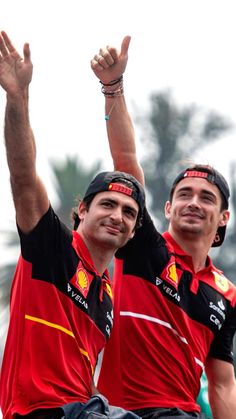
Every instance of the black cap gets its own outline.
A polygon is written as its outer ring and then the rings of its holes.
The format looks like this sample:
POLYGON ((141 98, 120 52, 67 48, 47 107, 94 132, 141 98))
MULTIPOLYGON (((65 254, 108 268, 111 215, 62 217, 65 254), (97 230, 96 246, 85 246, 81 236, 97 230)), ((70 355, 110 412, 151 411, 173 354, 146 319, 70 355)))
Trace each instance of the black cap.
POLYGON ((145 194, 143 186, 137 181, 135 177, 127 173, 118 171, 113 171, 111 172, 102 172, 97 175, 91 182, 88 187, 84 195, 84 199, 91 195, 106 191, 113 191, 122 193, 131 197, 138 203, 140 212, 139 216, 142 216, 145 204, 145 194))
MULTIPOLYGON (((207 166, 197 166, 192 168, 188 168, 179 173, 179 174, 174 181, 172 187, 172 191, 177 184, 183 179, 187 177, 197 177, 202 178, 213 184, 217 186, 223 197, 225 201, 226 207, 227 209, 229 205, 230 190, 228 184, 226 180, 216 169, 210 168, 207 166)), ((218 247, 223 243, 226 231, 226 226, 218 227, 218 229, 215 238, 212 244, 212 247, 218 247)))

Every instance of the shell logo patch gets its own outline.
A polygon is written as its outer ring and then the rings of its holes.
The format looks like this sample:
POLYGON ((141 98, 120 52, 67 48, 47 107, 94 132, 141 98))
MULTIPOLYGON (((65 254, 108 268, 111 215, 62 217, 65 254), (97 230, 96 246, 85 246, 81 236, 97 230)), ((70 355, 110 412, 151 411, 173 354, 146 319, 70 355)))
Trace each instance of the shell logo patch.
POLYGON ((78 265, 77 270, 70 282, 74 285, 85 298, 87 297, 90 287, 90 285, 93 279, 93 275, 87 272, 80 261, 78 265))
POLYGON ((228 291, 229 287, 229 284, 227 278, 222 275, 221 275, 217 272, 213 271, 214 278, 216 286, 224 292, 228 291))
POLYGON ((105 290, 111 299, 113 298, 113 295, 111 287, 107 282, 105 285, 105 290))
POLYGON ((88 288, 88 279, 86 273, 83 269, 79 269, 77 272, 77 283, 80 289, 81 288, 83 290, 87 290, 88 288))
POLYGON ((171 263, 171 264, 167 266, 166 270, 167 278, 168 279, 174 282, 174 283, 178 283, 178 278, 177 274, 176 267, 175 263, 171 263))

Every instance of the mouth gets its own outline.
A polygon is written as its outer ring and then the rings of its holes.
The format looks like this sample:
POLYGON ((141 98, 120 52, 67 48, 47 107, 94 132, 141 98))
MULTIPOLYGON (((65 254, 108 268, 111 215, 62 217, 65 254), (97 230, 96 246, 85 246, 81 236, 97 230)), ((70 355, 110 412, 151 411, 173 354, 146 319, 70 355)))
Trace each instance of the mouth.
POLYGON ((182 214, 182 218, 183 222, 187 223, 188 224, 192 224, 192 225, 201 223, 204 218, 201 214, 197 213, 189 212, 185 212, 187 213, 182 214))
POLYGON ((104 226, 108 232, 114 235, 119 235, 117 234, 123 233, 123 231, 122 226, 117 225, 105 224, 104 226))
POLYGON ((202 219, 204 218, 203 215, 195 212, 188 212, 190 211, 182 213, 182 216, 187 218, 202 219))

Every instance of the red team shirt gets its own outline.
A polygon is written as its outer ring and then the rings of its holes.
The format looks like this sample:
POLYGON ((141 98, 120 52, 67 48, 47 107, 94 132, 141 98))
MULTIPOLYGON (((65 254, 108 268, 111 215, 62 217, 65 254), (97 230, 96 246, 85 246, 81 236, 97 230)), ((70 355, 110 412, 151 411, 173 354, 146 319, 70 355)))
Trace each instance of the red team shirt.
POLYGON ((11 419, 16 412, 23 415, 40 408, 55 408, 67 403, 76 401, 85 402, 91 395, 91 383, 98 355, 103 348, 110 334, 112 323, 112 294, 107 272, 101 278, 95 270, 87 248, 78 233, 72 232, 62 224, 51 208, 50 208, 32 232, 26 235, 19 231, 21 243, 21 255, 17 266, 12 288, 10 309, 11 313, 9 328, 1 371, 0 392, 1 407, 4 419, 11 419))
POLYGON ((117 250, 114 277, 114 325, 111 336, 104 353, 103 363, 98 384, 99 390, 108 398, 110 403, 130 410, 158 407, 177 407, 186 411, 200 411, 196 401, 199 391, 200 379, 208 355, 231 363, 233 362, 232 341, 236 326, 236 288, 212 263, 208 256, 206 268, 195 274, 191 258, 182 250, 167 232, 162 236, 156 230, 147 212, 144 217, 143 227, 137 230, 135 237, 124 248, 117 250))

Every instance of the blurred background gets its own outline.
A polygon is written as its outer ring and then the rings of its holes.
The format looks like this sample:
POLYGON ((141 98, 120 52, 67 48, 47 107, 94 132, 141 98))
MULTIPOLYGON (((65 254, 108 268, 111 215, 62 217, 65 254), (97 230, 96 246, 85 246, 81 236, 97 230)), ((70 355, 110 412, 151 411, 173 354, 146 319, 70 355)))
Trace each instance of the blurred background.
MULTIPOLYGON (((70 212, 76 196, 83 193, 85 186, 97 171, 113 169, 107 142, 104 115, 104 101, 98 81, 90 70, 90 61, 100 48, 109 44, 119 48, 124 35, 131 35, 128 66, 124 79, 126 98, 135 125, 138 153, 145 171, 148 194, 148 205, 159 229, 163 231, 167 227, 162 213, 171 183, 176 173, 190 162, 196 162, 213 165, 225 176, 231 186, 231 219, 227 231, 227 237, 222 248, 212 251, 211 255, 216 265, 235 283, 236 279, 235 257, 236 251, 235 217, 236 205, 236 158, 235 154, 236 88, 235 76, 236 72, 235 49, 236 29, 234 0, 148 0, 135 2, 124 0, 115 3, 107 0, 79 2, 75 0, 4 0, 1 5, 1 30, 5 30, 18 50, 22 52, 24 42, 30 42, 34 72, 30 90, 30 117, 36 139, 38 172, 46 185, 52 204, 66 224, 70 225, 70 212)), ((1 198, 0 215, 0 363, 2 358, 9 318, 9 299, 11 282, 19 252, 19 247, 5 155, 3 131, 4 124, 5 92, 0 90, 0 194, 1 198)), ((207 418, 211 416, 207 402, 207 384, 203 376, 201 402, 207 418)))

